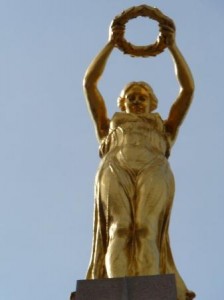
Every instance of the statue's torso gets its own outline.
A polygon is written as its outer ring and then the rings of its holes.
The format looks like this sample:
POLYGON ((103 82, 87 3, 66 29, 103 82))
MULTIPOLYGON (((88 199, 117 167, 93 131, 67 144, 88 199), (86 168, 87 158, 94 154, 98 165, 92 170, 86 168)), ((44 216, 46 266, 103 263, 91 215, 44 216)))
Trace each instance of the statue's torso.
POLYGON ((157 113, 151 114, 138 115, 123 113, 116 113, 111 120, 109 133, 102 143, 101 148, 102 156, 106 156, 107 158, 111 159, 116 157, 117 160, 135 168, 140 168, 154 159, 159 156, 165 156, 167 151, 170 147, 168 139, 166 135, 163 121, 157 113))

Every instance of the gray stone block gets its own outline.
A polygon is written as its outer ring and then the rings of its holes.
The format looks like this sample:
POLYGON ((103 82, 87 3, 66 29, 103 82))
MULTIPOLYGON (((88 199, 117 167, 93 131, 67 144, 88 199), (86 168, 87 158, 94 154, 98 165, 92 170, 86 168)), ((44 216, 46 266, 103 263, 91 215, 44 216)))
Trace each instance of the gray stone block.
POLYGON ((139 300, 177 300, 176 287, 175 280, 175 276, 171 274, 166 275, 142 276, 132 277, 116 278, 106 279, 84 280, 78 280, 77 283, 76 294, 73 294, 72 300, 139 300))

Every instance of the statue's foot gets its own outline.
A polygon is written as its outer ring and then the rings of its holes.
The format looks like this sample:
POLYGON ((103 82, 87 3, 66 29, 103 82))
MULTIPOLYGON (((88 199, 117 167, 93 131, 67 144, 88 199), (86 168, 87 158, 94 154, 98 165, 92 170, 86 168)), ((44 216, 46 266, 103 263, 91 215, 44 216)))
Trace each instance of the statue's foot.
POLYGON ((75 300, 76 297, 74 296, 76 296, 76 292, 72 292, 70 296, 70 300, 75 300))
POLYGON ((196 294, 192 291, 188 291, 186 294, 186 300, 191 300, 196 297, 196 294))

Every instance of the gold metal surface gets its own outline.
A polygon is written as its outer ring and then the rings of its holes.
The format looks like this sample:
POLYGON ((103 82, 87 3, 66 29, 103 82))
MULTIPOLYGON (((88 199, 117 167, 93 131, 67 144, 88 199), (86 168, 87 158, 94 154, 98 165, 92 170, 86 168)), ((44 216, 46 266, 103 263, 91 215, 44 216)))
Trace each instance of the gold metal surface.
POLYGON ((140 56, 142 57, 155 56, 161 53, 166 47, 166 43, 164 43, 164 37, 162 31, 160 31, 156 41, 154 44, 145 46, 138 46, 134 45, 126 40, 124 36, 126 23, 131 19, 141 16, 143 17, 147 17, 156 21, 159 23, 160 27, 166 24, 170 24, 170 22, 173 27, 174 25, 173 21, 159 10, 157 8, 151 7, 147 5, 141 5, 137 7, 132 7, 124 11, 120 14, 116 16, 112 22, 111 26, 112 30, 112 33, 116 39, 116 45, 120 50, 124 52, 124 54, 128 54, 132 56, 140 56), (117 30, 113 31, 114 27, 117 30))
POLYGON ((165 274, 174 273, 176 277, 178 300, 189 300, 194 298, 195 294, 187 289, 175 266, 170 247, 168 228, 175 188, 173 175, 168 160, 169 153, 177 136, 178 130, 187 112, 192 100, 194 89, 194 84, 192 75, 186 62, 176 44, 175 37, 175 26, 173 22, 165 22, 161 18, 160 29, 163 40, 173 59, 176 76, 180 86, 180 91, 175 101, 171 107, 167 119, 163 121, 158 113, 152 112, 157 106, 157 99, 151 87, 146 82, 133 82, 127 85, 121 93, 118 102, 121 112, 116 112, 110 120, 108 117, 105 102, 98 88, 98 82, 103 73, 108 59, 112 51, 117 45, 118 35, 111 33, 122 29, 116 24, 110 31, 109 40, 87 69, 84 79, 84 90, 88 106, 95 125, 97 135, 100 145, 100 152, 102 159, 96 176, 95 187, 94 232, 92 253, 87 276, 88 279, 130 276, 165 274))

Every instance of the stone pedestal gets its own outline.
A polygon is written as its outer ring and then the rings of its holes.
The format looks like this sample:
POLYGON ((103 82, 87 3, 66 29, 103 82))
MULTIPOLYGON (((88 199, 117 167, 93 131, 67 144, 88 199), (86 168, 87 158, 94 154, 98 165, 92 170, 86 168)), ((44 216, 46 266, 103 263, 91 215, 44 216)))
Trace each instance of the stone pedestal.
POLYGON ((72 293, 71 300, 177 300, 175 278, 175 276, 171 274, 167 275, 143 276, 133 277, 115 278, 107 279, 85 280, 78 280, 77 282, 76 293, 72 293))

